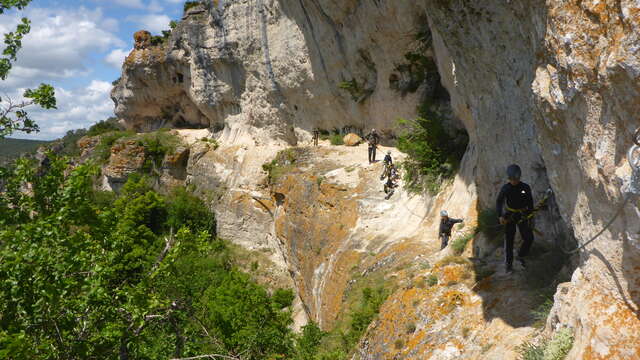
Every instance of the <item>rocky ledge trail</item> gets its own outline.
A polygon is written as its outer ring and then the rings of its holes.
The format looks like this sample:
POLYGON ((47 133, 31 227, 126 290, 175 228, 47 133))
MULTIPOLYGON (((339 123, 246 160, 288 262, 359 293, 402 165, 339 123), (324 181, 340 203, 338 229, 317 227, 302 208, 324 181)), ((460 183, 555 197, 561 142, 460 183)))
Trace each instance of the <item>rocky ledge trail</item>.
MULTIPOLYGON (((394 148, 379 146, 377 163, 368 164, 366 146, 332 146, 325 140, 317 146, 302 143, 298 147, 211 145, 208 130, 172 130, 183 142, 177 149, 186 160, 175 163, 176 154, 166 155, 159 180, 161 186, 192 185, 201 196, 210 199, 216 213, 219 235, 252 251, 266 255, 271 261, 265 270, 273 280, 296 289, 295 316, 297 329, 312 320, 325 330, 338 332, 345 327, 365 288, 384 291, 386 298, 358 346, 357 352, 362 359, 408 358, 458 359, 464 358, 516 359, 519 345, 542 334, 546 319, 536 317, 536 312, 548 302, 559 279, 568 278, 571 268, 544 246, 536 244, 534 258, 527 269, 519 268, 513 276, 504 274, 501 249, 494 246, 494 251, 481 257, 474 253, 474 243, 501 241, 499 232, 491 238, 478 230, 478 210, 473 185, 463 180, 471 162, 463 160, 458 176, 444 184, 441 192, 434 196, 408 193, 401 179, 393 195, 387 199, 380 176, 383 170, 382 157, 389 149, 397 164, 406 156, 394 148), (455 226, 449 246, 441 251, 437 232, 440 209, 447 209, 453 216, 465 218, 465 224, 455 226)), ((114 166, 124 172, 121 177, 139 170, 144 158, 126 157, 129 161, 122 165, 122 154, 134 153, 129 147, 139 147, 135 141, 123 141, 121 145, 116 144, 103 174, 112 174, 114 166)))

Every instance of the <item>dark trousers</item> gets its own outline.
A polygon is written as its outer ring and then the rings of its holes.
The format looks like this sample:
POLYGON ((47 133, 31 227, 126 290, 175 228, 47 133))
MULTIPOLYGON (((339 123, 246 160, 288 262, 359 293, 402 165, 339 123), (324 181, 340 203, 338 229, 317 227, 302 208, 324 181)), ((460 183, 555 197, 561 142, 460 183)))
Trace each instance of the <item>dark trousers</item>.
POLYGON ((512 214, 510 222, 506 224, 505 235, 505 244, 504 248, 505 252, 505 262, 508 267, 512 267, 513 261, 514 240, 517 226, 520 232, 523 242, 519 250, 518 255, 520 257, 524 257, 528 255, 534 239, 533 232, 530 225, 530 221, 526 220, 519 223, 518 222, 521 216, 520 214, 512 214))
POLYGON ((376 147, 374 146, 369 146, 368 149, 368 153, 369 163, 375 162, 376 154, 376 147))
POLYGON ((445 248, 448 244, 449 239, 450 235, 451 234, 442 234, 440 235, 441 241, 441 250, 445 248))

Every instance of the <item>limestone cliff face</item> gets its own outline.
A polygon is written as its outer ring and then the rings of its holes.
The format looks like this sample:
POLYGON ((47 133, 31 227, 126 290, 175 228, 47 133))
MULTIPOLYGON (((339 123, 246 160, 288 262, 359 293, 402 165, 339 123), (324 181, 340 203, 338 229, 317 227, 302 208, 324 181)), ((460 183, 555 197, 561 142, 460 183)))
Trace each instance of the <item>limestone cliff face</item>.
POLYGON ((131 127, 142 130, 152 129, 164 124, 187 127, 201 126, 224 131, 224 138, 269 141, 277 139, 293 144, 314 126, 329 130, 346 126, 365 130, 375 126, 388 132, 399 116, 409 117, 415 115, 418 92, 400 95, 392 88, 408 81, 395 67, 406 62, 404 55, 417 46, 414 34, 425 24, 416 16, 417 7, 411 2, 362 2, 353 0, 325 3, 314 1, 243 0, 239 1, 221 1, 217 8, 209 4, 192 8, 174 31, 168 43, 160 47, 141 43, 126 60, 121 81, 115 87, 112 96, 116 104, 116 114, 131 127), (390 16, 403 21, 388 21, 390 16), (352 84, 341 90, 341 84, 352 84))
MULTIPOLYGON (((634 1, 623 1, 439 0, 419 1, 243 0, 191 8, 163 46, 150 46, 143 35, 124 65, 123 75, 112 93, 118 115, 131 129, 148 130, 163 126, 209 128, 224 146, 215 151, 195 142, 189 153, 183 181, 219 194, 219 233, 249 248, 265 250, 278 265, 289 271, 298 291, 298 325, 311 318, 330 329, 355 274, 382 267, 405 284, 430 272, 394 270, 400 265, 417 261, 408 254, 422 252, 433 262, 438 262, 432 229, 438 209, 443 206, 470 217, 492 205, 508 164, 518 162, 537 199, 551 186, 555 194, 549 209, 539 215, 537 243, 570 247, 573 239, 582 244, 602 229, 623 201, 620 188, 631 171, 625 156, 638 123, 640 60, 638 56, 640 9, 634 1), (391 137, 397 117, 413 117, 418 104, 436 98, 434 78, 449 92, 440 103, 442 112, 451 115, 452 126, 464 126, 471 140, 460 171, 453 184, 437 197, 400 195, 383 209, 367 168, 353 159, 353 153, 315 152, 274 185, 265 185, 261 166, 286 145, 307 145, 311 128, 378 128, 391 137), (437 68, 412 69, 411 52, 433 61, 437 68), (382 220, 393 214, 393 222, 382 220)), ((528 320, 509 317, 512 305, 499 295, 527 298, 518 288, 526 279, 509 283, 489 279, 479 285, 466 279, 453 280, 454 288, 436 287, 424 293, 404 284, 383 307, 380 320, 371 326, 358 354, 363 358, 514 358, 513 348, 533 333, 528 320), (417 328, 410 336, 402 331, 408 313, 417 328), (454 307, 443 310, 434 306, 450 301, 455 290, 454 307), (394 349, 394 340, 403 337, 403 347, 394 349), (485 334, 510 333, 491 339, 485 334)), ((640 356, 640 213, 637 200, 629 202, 619 218, 602 236, 570 259, 577 267, 570 282, 560 285, 547 331, 564 325, 574 328, 576 340, 570 359, 626 359, 640 356)), ((489 241, 478 238, 468 253, 500 263, 489 241)), ((443 278, 454 278, 455 267, 441 266, 429 271, 443 278)))

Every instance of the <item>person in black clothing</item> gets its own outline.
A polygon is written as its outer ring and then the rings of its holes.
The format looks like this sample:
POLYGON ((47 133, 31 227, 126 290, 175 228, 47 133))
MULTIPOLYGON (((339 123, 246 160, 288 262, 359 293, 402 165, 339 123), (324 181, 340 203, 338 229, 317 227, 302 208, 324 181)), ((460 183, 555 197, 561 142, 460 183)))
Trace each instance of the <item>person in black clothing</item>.
POLYGON ((389 166, 387 165, 392 165, 393 163, 391 155, 391 150, 388 150, 383 161, 384 165, 389 166))
POLYGON ((507 169, 507 173, 509 182, 502 186, 497 198, 496 205, 496 209, 500 223, 506 226, 505 243, 505 259, 506 271, 509 273, 513 271, 513 255, 514 239, 517 225, 520 232, 523 242, 519 250, 517 258, 524 268, 525 265, 524 258, 528 253, 534 240, 533 232, 531 228, 530 220, 523 220, 534 208, 533 200, 530 185, 520 181, 521 174, 521 170, 518 165, 512 164, 507 169))
POLYGON ((389 166, 389 170, 386 172, 387 180, 384 186, 384 192, 388 195, 384 198, 388 200, 393 194, 394 193, 394 189, 398 186, 396 182, 399 178, 399 175, 396 168, 392 164, 390 165, 389 166))
POLYGON ((393 163, 391 155, 391 150, 388 150, 383 161, 384 168, 383 171, 382 175, 380 176, 380 180, 382 180, 390 174, 391 170, 393 167, 393 163))
POLYGON ((365 139, 368 140, 368 155, 369 163, 371 163, 375 162, 376 154, 376 149, 379 142, 380 137, 379 136, 375 129, 372 129, 370 133, 365 136, 365 139))
POLYGON ((319 130, 318 128, 314 128, 313 133, 313 140, 314 146, 318 146, 319 134, 319 130))
POLYGON ((449 239, 451 235, 451 231, 453 226, 457 223, 462 223, 464 219, 458 219, 450 218, 446 210, 442 210, 440 214, 441 218, 439 229, 439 237, 441 240, 441 250, 445 248, 448 244, 449 239))

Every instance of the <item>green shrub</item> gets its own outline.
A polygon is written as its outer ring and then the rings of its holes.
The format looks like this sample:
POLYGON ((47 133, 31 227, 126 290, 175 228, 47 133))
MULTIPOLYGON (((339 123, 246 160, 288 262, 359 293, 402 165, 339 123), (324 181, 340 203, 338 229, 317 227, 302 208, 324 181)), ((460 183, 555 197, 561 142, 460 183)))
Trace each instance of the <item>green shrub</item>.
POLYGON ((353 80, 341 82, 338 86, 341 89, 346 91, 350 94, 353 101, 357 102, 361 102, 373 93, 372 90, 364 88, 359 84, 355 78, 353 80))
POLYGON ((355 339, 359 339, 361 335, 378 314, 380 306, 381 306, 389 295, 387 290, 381 287, 376 289, 364 288, 362 293, 363 297, 360 308, 352 314, 351 321, 351 329, 355 339))
POLYGON ((516 349, 520 355, 519 360, 544 360, 544 344, 539 345, 535 345, 529 342, 525 342, 516 349))
POLYGON ((563 328, 556 333, 551 340, 543 341, 540 344, 536 345, 526 342, 518 347, 517 350, 520 354, 520 360, 563 360, 570 351, 573 346, 574 337, 571 329, 567 328, 563 328))
POLYGON ((459 256, 447 256, 439 261, 436 265, 438 267, 443 267, 452 264, 457 264, 461 265, 470 266, 472 265, 470 261, 467 259, 463 257, 459 256))
POLYGON ((200 1, 186 1, 183 8, 183 11, 186 12, 190 9, 197 6, 202 4, 202 2, 200 1))
MULTIPOLYGON (((322 339, 327 336, 327 333, 322 331, 313 321, 303 327, 301 335, 296 339, 296 355, 295 360, 317 360, 316 354, 320 353, 319 349, 322 339)), ((330 359, 328 356, 326 359, 330 359)))
POLYGON ((215 218, 203 200, 196 196, 186 188, 182 187, 178 187, 173 189, 168 198, 168 214, 167 225, 176 231, 185 226, 190 228, 195 231, 206 231, 215 237, 216 231, 216 225, 215 218))
POLYGON ((274 184, 285 174, 293 169, 295 164, 298 160, 300 154, 300 150, 296 148, 291 148, 280 151, 272 161, 262 165, 262 169, 267 173, 268 184, 274 184))
POLYGON ((65 136, 60 139, 53 142, 52 147, 62 146, 62 150, 58 153, 61 155, 75 157, 80 155, 81 151, 77 144, 78 141, 88 133, 85 129, 78 129, 76 130, 71 130, 66 132, 65 136))
POLYGON ((165 44, 167 39, 163 36, 151 36, 151 38, 150 42, 151 46, 161 46, 165 44))
POLYGON ((532 310, 531 314, 535 320, 534 327, 539 328, 543 328, 545 325, 550 312, 554 304, 553 290, 550 289, 549 291, 545 291, 540 295, 542 302, 536 309, 532 310))
POLYGON ((477 232, 475 229, 457 238, 451 244, 453 250, 456 255, 459 255, 463 253, 469 241, 474 238, 477 232))
POLYGON ((411 334, 415 332, 416 330, 416 326, 415 322, 411 322, 406 324, 406 332, 407 334, 411 334))
POLYGON ((98 144, 95 149, 94 153, 96 158, 102 161, 108 160, 111 154, 111 149, 114 144, 118 140, 122 138, 131 137, 135 136, 135 133, 128 131, 114 131, 101 135, 100 140, 98 144))
POLYGON ((148 159, 151 159, 156 167, 160 167, 164 158, 168 154, 173 154, 181 143, 180 138, 176 135, 167 130, 162 129, 158 131, 144 134, 139 137, 139 144, 144 146, 146 155, 148 159))
POLYGON ((427 278, 427 283, 430 287, 434 286, 438 284, 438 279, 436 275, 432 274, 430 274, 427 278))
POLYGON ((407 159, 401 164, 404 169, 406 188, 413 192, 427 191, 432 194, 437 192, 443 179, 453 176, 466 149, 469 137, 462 133, 455 137, 448 134, 444 127, 442 118, 425 104, 419 110, 419 117, 414 120, 398 119, 400 129, 397 148, 408 155, 407 159))
POLYGON ((332 145, 336 146, 340 145, 344 145, 343 136, 340 134, 332 134, 329 139, 331 144, 332 145))
POLYGON ((397 339, 394 343, 394 345, 395 349, 400 350, 404 347, 404 341, 401 339, 397 339))
POLYGON ((544 360, 561 360, 565 358, 572 348, 574 339, 573 333, 571 329, 567 328, 562 328, 564 329, 559 330, 552 339, 547 345, 544 352, 544 360))
POLYGON ((110 132, 120 131, 122 130, 120 126, 119 127, 116 118, 108 118, 110 119, 100 121, 91 126, 88 130, 86 134, 88 136, 96 136, 104 134, 110 132))
MULTIPOLYGON (((97 167, 86 165, 71 166, 66 160, 51 156, 51 169, 42 176, 37 176, 35 161, 19 161, 14 172, 0 171, 0 183, 6 184, 6 196, 0 199, 0 271, 3 279, 0 283, 0 309, 3 325, 0 335, 0 358, 33 359, 89 359, 97 356, 108 359, 169 359, 212 353, 252 360, 281 358, 294 359, 295 347, 290 306, 294 294, 289 290, 269 291, 233 266, 234 254, 226 242, 212 237, 184 215, 180 230, 171 232, 173 198, 152 191, 143 175, 132 176, 117 199, 95 200, 104 194, 94 192, 93 182, 99 171, 97 167), (21 191, 27 183, 33 186, 31 193, 21 191)), ((312 349, 318 342, 317 335, 309 336, 312 349)))
POLYGON ((212 138, 204 137, 200 139, 200 140, 210 145, 211 147, 214 151, 218 149, 219 148, 219 144, 217 140, 212 138))
MULTIPOLYGON (((320 129, 319 132, 319 139, 324 140, 329 140, 332 133, 333 132, 327 131, 329 130, 320 129)), ((334 129, 333 134, 338 133, 338 129, 334 129)))

